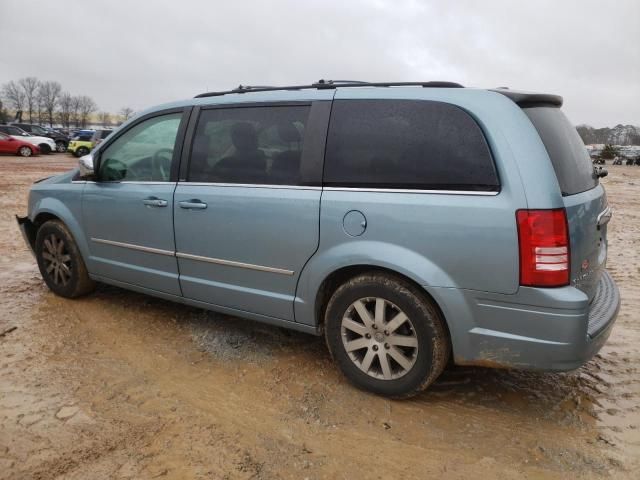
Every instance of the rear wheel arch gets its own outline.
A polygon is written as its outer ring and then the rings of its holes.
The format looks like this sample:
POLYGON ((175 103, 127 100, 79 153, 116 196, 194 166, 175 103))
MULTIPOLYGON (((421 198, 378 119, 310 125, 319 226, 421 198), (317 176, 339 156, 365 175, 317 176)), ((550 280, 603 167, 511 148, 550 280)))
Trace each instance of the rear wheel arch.
POLYGON ((433 305, 438 311, 443 321, 450 346, 452 346, 451 334, 447 319, 443 310, 438 303, 418 282, 404 274, 388 268, 372 265, 360 264, 343 267, 330 273, 322 282, 316 294, 315 303, 315 318, 319 331, 324 330, 324 318, 327 306, 332 296, 340 286, 357 276, 367 273, 377 274, 381 274, 409 285, 422 297, 433 305))

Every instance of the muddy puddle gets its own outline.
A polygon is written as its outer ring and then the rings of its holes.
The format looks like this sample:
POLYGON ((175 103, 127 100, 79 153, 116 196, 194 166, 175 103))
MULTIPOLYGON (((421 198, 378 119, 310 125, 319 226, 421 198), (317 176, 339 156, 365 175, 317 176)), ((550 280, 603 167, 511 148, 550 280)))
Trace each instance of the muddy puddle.
POLYGON ((0 338, 0 479, 203 478, 211 479, 332 478, 636 478, 640 463, 640 248, 640 168, 612 167, 606 181, 610 201, 616 211, 610 230, 610 268, 622 291, 623 307, 613 335, 599 355, 577 372, 550 374, 449 367, 432 389, 409 401, 389 401, 351 388, 332 364, 322 339, 171 303, 104 285, 90 296, 73 301, 56 298, 46 290, 12 220, 12 213, 24 211, 28 186, 34 179, 69 168, 75 161, 61 154, 31 160, 0 157, 0 333, 17 326, 0 338))

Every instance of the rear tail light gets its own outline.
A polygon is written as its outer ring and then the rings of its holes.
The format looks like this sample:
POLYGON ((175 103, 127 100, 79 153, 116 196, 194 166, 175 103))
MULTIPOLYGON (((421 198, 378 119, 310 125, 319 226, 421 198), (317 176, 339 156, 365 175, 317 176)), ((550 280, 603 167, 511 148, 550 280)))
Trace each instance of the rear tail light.
POLYGON ((520 285, 538 287, 556 287, 568 285, 569 281, 570 258, 568 229, 565 209, 554 209, 552 210, 518 210, 516 214, 519 244, 520 262, 520 285))

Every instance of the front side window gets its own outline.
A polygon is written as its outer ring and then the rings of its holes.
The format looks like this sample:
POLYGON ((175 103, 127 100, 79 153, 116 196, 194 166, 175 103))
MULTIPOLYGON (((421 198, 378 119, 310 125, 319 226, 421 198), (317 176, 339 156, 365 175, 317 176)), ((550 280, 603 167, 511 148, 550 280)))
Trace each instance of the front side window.
POLYGON ((182 112, 154 117, 138 124, 131 128, 101 152, 100 157, 100 164, 98 176, 101 181, 169 181, 175 143, 182 116, 182 112))
POLYGON ((336 100, 332 109, 325 159, 324 184, 330 186, 440 190, 495 191, 499 190, 499 182, 490 151, 482 130, 471 116, 459 107, 444 102, 400 100, 336 100))
POLYGON ((300 167, 305 126, 309 112, 309 106, 275 106, 273 107, 249 107, 205 110, 201 113, 192 146, 188 180, 192 182, 255 184, 273 184, 296 185, 300 183, 300 167))

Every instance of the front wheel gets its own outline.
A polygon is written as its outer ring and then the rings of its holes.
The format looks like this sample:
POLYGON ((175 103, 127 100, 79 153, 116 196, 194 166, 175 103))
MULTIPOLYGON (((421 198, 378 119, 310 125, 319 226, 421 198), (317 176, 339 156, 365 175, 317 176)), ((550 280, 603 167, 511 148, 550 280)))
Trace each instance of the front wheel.
POLYGON ((45 143, 39 145, 41 152, 41 153, 46 154, 50 154, 52 151, 51 147, 47 144, 43 144, 45 143))
POLYGON ((443 320, 438 310, 422 291, 402 278, 378 273, 361 274, 350 280, 337 289, 330 300, 325 313, 325 337, 331 354, 347 378, 359 388, 393 398, 407 398, 427 388, 442 373, 450 354, 450 344, 443 320))
POLYGON ((67 148, 66 144, 62 141, 58 141, 57 143, 56 141, 56 150, 58 153, 62 153, 66 152, 67 148))
POLYGON ((74 298, 88 293, 94 289, 95 285, 89 276, 84 262, 79 250, 71 234, 63 223, 57 220, 51 220, 46 222, 38 229, 35 244, 35 253, 39 269, 44 280, 51 291, 60 296, 68 298, 74 298))

